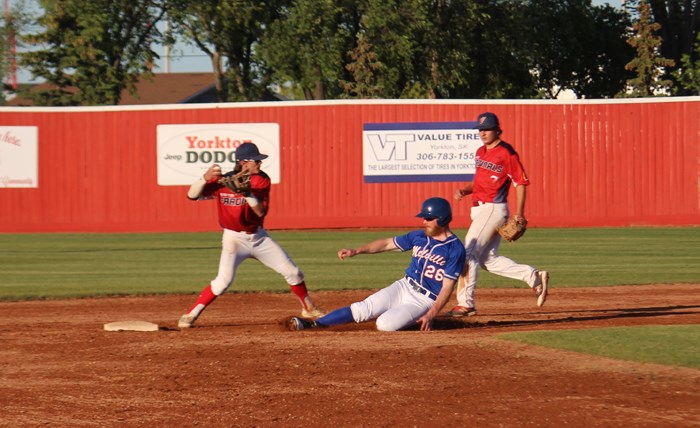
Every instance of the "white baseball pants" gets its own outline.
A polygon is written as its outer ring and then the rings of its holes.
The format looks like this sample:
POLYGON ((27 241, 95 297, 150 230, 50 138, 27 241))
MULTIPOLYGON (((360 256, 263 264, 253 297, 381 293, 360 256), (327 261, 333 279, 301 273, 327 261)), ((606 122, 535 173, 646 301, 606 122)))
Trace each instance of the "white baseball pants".
POLYGON ((374 293, 362 301, 353 303, 350 307, 355 322, 361 322, 376 319, 376 326, 379 331, 396 331, 411 326, 433 306, 434 300, 413 290, 406 278, 401 278, 390 285, 374 293))
POLYGON ((490 272, 500 276, 523 281, 531 288, 535 287, 539 281, 536 268, 523 264, 519 264, 512 260, 497 253, 502 238, 496 230, 510 217, 507 203, 484 203, 471 208, 471 215, 472 223, 469 228, 464 241, 467 255, 466 274, 459 278, 456 295, 457 295, 458 305, 475 308, 475 289, 477 281, 479 266, 490 272))
POLYGON ((218 296, 222 294, 229 288, 233 281, 238 267, 243 261, 249 258, 255 258, 269 268, 283 276, 289 285, 297 285, 304 280, 303 273, 283 248, 272 239, 264 228, 260 228, 256 234, 250 234, 224 229, 222 240, 222 249, 217 277, 211 283, 212 292, 218 296))

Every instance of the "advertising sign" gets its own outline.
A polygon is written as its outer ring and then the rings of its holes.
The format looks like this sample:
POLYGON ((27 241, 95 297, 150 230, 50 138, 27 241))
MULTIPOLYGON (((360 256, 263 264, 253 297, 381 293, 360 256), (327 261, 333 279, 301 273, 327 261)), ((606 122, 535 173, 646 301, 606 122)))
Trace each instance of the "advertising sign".
POLYGON ((32 126, 0 126, 0 188, 38 188, 38 127, 32 126))
POLYGON ((418 122, 414 123, 368 123, 363 126, 363 174, 365 183, 404 182, 431 182, 470 181, 475 171, 475 152, 482 144, 477 130, 472 129, 474 122, 418 122))
POLYGON ((262 170, 269 175, 273 184, 280 182, 280 162, 279 123, 248 123, 232 124, 222 123, 220 124, 197 124, 161 125, 157 126, 157 156, 158 184, 162 186, 181 185, 191 185, 214 163, 221 165, 223 174, 234 169, 235 163, 235 150, 241 144, 247 142, 256 144, 260 152, 269 156, 262 164, 262 170))

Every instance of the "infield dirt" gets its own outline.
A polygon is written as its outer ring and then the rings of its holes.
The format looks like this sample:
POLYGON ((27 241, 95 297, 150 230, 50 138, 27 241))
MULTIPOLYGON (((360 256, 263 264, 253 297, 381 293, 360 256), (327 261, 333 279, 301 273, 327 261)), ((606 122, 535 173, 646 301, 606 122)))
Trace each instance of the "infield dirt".
MULTIPOLYGON (((498 333, 520 331, 578 329, 618 326, 700 324, 700 284, 592 288, 553 289, 545 307, 536 308, 534 295, 527 289, 478 290, 479 315, 458 322, 440 318, 434 332, 407 331, 387 334, 375 331, 373 323, 299 332, 285 331, 283 320, 298 313, 297 300, 290 294, 225 294, 206 310, 194 328, 181 331, 176 327, 178 318, 193 302, 195 295, 101 298, 0 303, 0 366, 0 426, 5 427, 177 427, 188 426, 211 427, 405 427, 523 427, 700 427, 700 370, 621 361, 499 340, 498 333), (103 323, 137 319, 160 324, 158 332, 104 332, 103 323)), ((371 291, 312 292, 315 300, 328 310, 365 298, 371 291)))

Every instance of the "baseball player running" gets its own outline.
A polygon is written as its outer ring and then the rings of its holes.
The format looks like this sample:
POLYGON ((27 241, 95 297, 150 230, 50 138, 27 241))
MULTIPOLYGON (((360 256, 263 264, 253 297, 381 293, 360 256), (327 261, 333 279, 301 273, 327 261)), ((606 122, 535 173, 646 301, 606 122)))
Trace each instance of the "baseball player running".
POLYGON ((483 144, 476 152, 476 169, 474 180, 464 187, 455 191, 454 198, 458 201, 471 194, 471 224, 465 238, 467 258, 466 270, 459 278, 457 289, 457 306, 446 314, 455 317, 471 316, 476 314, 474 297, 479 265, 491 273, 525 282, 537 293, 537 306, 542 306, 545 302, 548 290, 549 273, 524 264, 519 264, 508 258, 496 254, 502 238, 496 231, 509 217, 507 198, 511 183, 515 187, 517 197, 515 217, 520 220, 525 220, 524 213, 526 194, 526 186, 530 185, 518 155, 512 146, 499 138, 502 132, 498 118, 494 113, 486 112, 478 116, 476 126, 483 144))
POLYGON ((244 194, 236 193, 217 181, 222 176, 220 167, 216 164, 211 166, 200 179, 191 185, 187 195, 191 200, 216 199, 219 222, 223 229, 222 248, 217 276, 201 293, 194 304, 180 319, 178 323, 179 328, 190 328, 204 309, 227 290, 234 280, 237 268, 246 258, 254 258, 284 277, 293 292, 302 303, 302 316, 314 319, 324 314, 315 306, 308 294, 302 272, 285 251, 271 238, 263 227, 263 222, 269 208, 269 197, 271 184, 269 176, 261 170, 261 162, 269 156, 260 153, 257 146, 252 143, 243 143, 235 150, 236 166, 233 172, 246 171, 250 172, 250 190, 244 194))
POLYGON ((402 236, 377 240, 354 249, 340 249, 337 256, 342 260, 361 254, 372 254, 390 251, 412 251, 412 260, 403 277, 364 300, 336 310, 314 321, 298 317, 292 317, 288 322, 288 327, 293 330, 323 327, 354 322, 358 323, 375 319, 377 329, 381 331, 396 331, 418 323, 422 331, 431 330, 433 320, 450 298, 458 276, 463 270, 466 257, 463 244, 449 227, 452 216, 450 203, 442 198, 433 197, 424 201, 420 212, 415 217, 423 217, 423 229, 414 231, 402 236))

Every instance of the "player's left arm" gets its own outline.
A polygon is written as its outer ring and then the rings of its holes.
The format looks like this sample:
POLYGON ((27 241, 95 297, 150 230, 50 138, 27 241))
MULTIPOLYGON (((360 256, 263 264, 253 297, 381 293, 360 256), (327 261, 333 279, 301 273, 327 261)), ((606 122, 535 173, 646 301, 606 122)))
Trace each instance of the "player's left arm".
POLYGON ((526 192, 527 186, 523 185, 519 185, 515 187, 516 193, 516 208, 515 217, 518 219, 526 219, 524 214, 525 210, 526 192))
POLYGON ((516 201, 514 217, 519 221, 521 220, 525 220, 525 208, 527 188, 530 183, 523 166, 517 154, 513 154, 510 159, 509 170, 510 171, 509 175, 515 186, 516 196, 516 201))
POLYGON ((417 320, 417 322, 420 326, 420 331, 427 331, 432 330, 432 324, 433 320, 440 312, 450 299, 456 280, 445 277, 442 282, 442 288, 430 310, 417 320))
POLYGON ((266 198, 262 198, 256 197, 252 192, 251 195, 245 197, 246 201, 250 207, 253 212, 259 217, 263 217, 267 214, 268 208, 268 201, 266 198))
POLYGON ((251 190, 249 194, 244 197, 251 210, 259 217, 263 217, 267 214, 269 205, 270 184, 269 179, 256 174, 251 176, 251 190))

